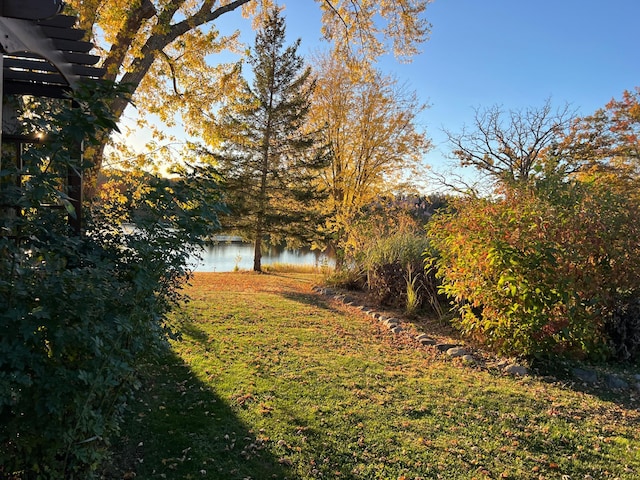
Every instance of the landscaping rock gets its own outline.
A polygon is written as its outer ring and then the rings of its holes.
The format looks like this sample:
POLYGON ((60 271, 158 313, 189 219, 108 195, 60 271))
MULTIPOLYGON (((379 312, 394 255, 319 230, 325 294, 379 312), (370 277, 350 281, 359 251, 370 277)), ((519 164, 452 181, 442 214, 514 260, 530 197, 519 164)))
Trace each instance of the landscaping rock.
POLYGON ((441 352, 445 353, 446 352, 450 349, 456 347, 457 347, 460 345, 443 343, 444 344, 437 344, 435 345, 437 349, 441 352))
POLYGON ((506 366, 503 371, 508 374, 510 375, 517 376, 525 376, 529 373, 527 368, 523 366, 514 364, 513 364, 506 366))
POLYGON ((467 355, 463 355, 462 358, 463 362, 464 362, 468 364, 475 364, 477 363, 476 358, 469 354, 465 354, 467 355))
POLYGON ((612 374, 605 375, 605 383, 608 388, 616 390, 625 390, 629 388, 629 384, 623 379, 617 376, 612 374))
MULTIPOLYGON (((513 363, 515 359, 505 359, 500 361, 487 363, 474 357, 461 345, 449 343, 440 343, 423 332, 415 336, 415 340, 424 346, 435 346, 441 352, 452 358, 461 358, 465 364, 474 365, 481 363, 486 367, 494 367, 509 375, 522 377, 530 374, 526 367, 513 363)), ((571 369, 571 374, 578 380, 587 384, 596 384, 601 378, 605 387, 611 390, 634 390, 640 393, 640 374, 631 375, 628 380, 614 374, 599 375, 597 371, 591 369, 575 367, 571 369)), ((393 334, 399 334, 404 330, 398 318, 388 317, 361 303, 354 297, 332 288, 315 285, 311 290, 341 302, 346 305, 355 307, 386 326, 393 334)))
POLYGON ((454 347, 452 348, 451 348, 446 351, 447 355, 454 358, 463 356, 468 355, 468 351, 462 347, 454 347))
POLYGON ((572 373, 575 377, 584 382, 590 384, 596 383, 598 380, 598 376, 596 371, 583 369, 579 368, 573 368, 572 373))

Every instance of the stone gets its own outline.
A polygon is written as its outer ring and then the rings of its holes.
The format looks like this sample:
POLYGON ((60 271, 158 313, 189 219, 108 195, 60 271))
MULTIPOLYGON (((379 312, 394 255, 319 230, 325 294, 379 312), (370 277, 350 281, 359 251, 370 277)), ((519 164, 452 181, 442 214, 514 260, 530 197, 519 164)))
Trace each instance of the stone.
POLYGON ((420 333, 415 337, 417 341, 421 341, 424 338, 429 338, 429 336, 428 335, 424 333, 420 333))
POLYGON ((424 337, 419 340, 419 342, 423 345, 436 345, 437 341, 433 339, 428 337, 424 337))
POLYGON ((635 374, 634 376, 635 380, 639 381, 640 383, 640 374, 635 374))
POLYGON ((399 325, 398 321, 394 319, 387 319, 383 321, 384 325, 385 325, 390 328, 392 328, 398 325, 399 325))
POLYGON ((635 384, 636 392, 637 390, 640 394, 640 382, 639 382, 635 384))
POLYGON ((454 347, 452 348, 451 348, 446 351, 447 355, 454 358, 459 357, 461 357, 465 355, 468 355, 468 351, 462 347, 454 347))
POLYGON ((475 364, 477 363, 475 357, 469 354, 467 354, 462 356, 462 361, 468 364, 475 364))
POLYGON ((573 368, 572 373, 575 377, 582 381, 586 383, 592 384, 598 382, 598 376, 596 371, 579 368, 573 368))
POLYGON ((517 376, 526 376, 528 373, 528 369, 525 367, 520 365, 512 364, 507 366, 506 366, 503 371, 508 374, 510 375, 517 376))
POLYGON ((611 389, 618 390, 625 390, 629 388, 629 384, 623 379, 617 376, 612 374, 606 375, 604 380, 607 387, 611 389))
POLYGON ((393 327, 392 326, 391 330, 394 334, 398 334, 399 333, 403 330, 401 326, 397 325, 393 327))
POLYGON ((438 351, 444 353, 451 348, 453 348, 457 346, 458 345, 453 344, 443 343, 436 343, 435 346, 438 351))
POLYGON ((459 345, 443 343, 445 344, 437 344, 435 345, 437 349, 441 352, 446 352, 450 349, 458 346, 459 345))

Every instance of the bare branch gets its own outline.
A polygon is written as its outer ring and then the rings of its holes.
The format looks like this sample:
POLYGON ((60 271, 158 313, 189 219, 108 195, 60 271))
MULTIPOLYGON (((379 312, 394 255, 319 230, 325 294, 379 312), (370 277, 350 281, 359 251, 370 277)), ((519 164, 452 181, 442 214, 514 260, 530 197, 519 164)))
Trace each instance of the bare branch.
POLYGON ((548 99, 542 107, 511 111, 506 114, 499 107, 495 106, 482 111, 476 110, 474 130, 470 132, 463 130, 460 134, 446 133, 454 149, 453 154, 463 166, 472 166, 481 172, 487 173, 499 182, 528 182, 543 163, 552 144, 560 142, 569 128, 574 117, 568 106, 554 111, 548 99))

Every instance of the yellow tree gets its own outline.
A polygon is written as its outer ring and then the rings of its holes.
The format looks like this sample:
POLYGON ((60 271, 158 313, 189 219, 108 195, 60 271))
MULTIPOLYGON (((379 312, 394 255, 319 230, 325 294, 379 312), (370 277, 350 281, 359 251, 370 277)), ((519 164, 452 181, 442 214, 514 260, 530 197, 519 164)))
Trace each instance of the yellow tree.
POLYGON ((323 176, 324 186, 330 193, 328 209, 334 221, 328 226, 339 251, 348 254, 349 242, 349 231, 361 210, 381 194, 393 191, 407 175, 415 174, 421 166, 422 156, 431 145, 425 133, 419 130, 415 117, 426 107, 417 100, 416 94, 401 87, 395 78, 383 74, 366 64, 357 62, 335 53, 331 55, 320 55, 316 60, 317 82, 311 115, 315 124, 319 129, 323 127, 330 150, 331 164, 323 176))
MULTIPOLYGON (((236 85, 237 69, 232 65, 218 65, 210 61, 212 56, 226 49, 239 49, 237 32, 230 36, 220 36, 215 24, 231 12, 241 8, 245 16, 254 18, 256 26, 274 0, 69 0, 69 6, 79 14, 80 26, 89 32, 90 39, 101 48, 107 79, 130 85, 134 93, 134 101, 140 110, 148 109, 170 122, 177 108, 186 116, 185 123, 194 132, 208 130, 200 127, 211 113, 207 107, 224 97, 236 85)), ((334 41, 340 51, 371 61, 392 50, 397 56, 407 58, 416 53, 418 45, 427 39, 429 26, 424 17, 426 6, 431 0, 305 0, 310 3, 315 1, 322 12, 324 38, 334 41)), ((128 104, 124 101, 115 100, 113 109, 118 119, 128 104)), ((100 166, 102 155, 101 149, 96 155, 96 165, 100 166)))
POLYGON ((583 181, 595 181, 607 184, 611 189, 637 204, 640 200, 638 189, 640 182, 640 87, 636 87, 633 91, 624 91, 621 99, 614 99, 591 115, 575 119, 568 133, 551 151, 551 160, 561 159, 568 166, 567 171, 583 181))

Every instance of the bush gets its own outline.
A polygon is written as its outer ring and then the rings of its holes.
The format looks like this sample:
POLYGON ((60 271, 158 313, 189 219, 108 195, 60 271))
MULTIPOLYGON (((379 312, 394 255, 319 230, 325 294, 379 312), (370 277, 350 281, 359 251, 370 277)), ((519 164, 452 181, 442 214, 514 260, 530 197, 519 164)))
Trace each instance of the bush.
POLYGON ((136 365, 139 358, 162 346, 170 327, 164 316, 181 298, 179 287, 189 273, 187 263, 199 235, 215 224, 216 193, 199 168, 184 173, 182 180, 156 179, 144 188, 144 194, 136 197, 130 189, 106 197, 85 214, 86 230, 81 236, 73 236, 67 224, 66 213, 75 214, 74 209, 43 208, 43 204, 71 205, 59 187, 69 168, 85 169, 71 153, 82 138, 94 139, 98 128, 115 128, 103 101, 112 92, 94 84, 77 92, 75 109, 51 109, 57 115, 49 119, 54 140, 46 146, 25 150, 21 171, 3 162, 0 177, 13 179, 0 189, 0 204, 13 206, 2 211, 0 249, 0 477, 20 479, 90 479, 108 453, 110 438, 117 432, 126 401, 136 387, 136 365), (132 234, 124 234, 120 224, 133 221, 137 226, 132 234), (197 194, 191 189, 201 181, 210 187, 197 194))
POLYGON ((429 235, 438 254, 435 261, 438 277, 442 279, 442 289, 455 303, 461 314, 456 326, 464 333, 507 354, 534 356, 556 353, 598 356, 611 354, 611 339, 605 327, 605 313, 613 309, 622 293, 637 292, 637 279, 640 272, 640 253, 637 243, 639 224, 633 203, 622 191, 612 187, 609 179, 596 176, 571 181, 548 178, 537 186, 507 188, 500 199, 464 198, 456 203, 456 212, 440 216, 430 224, 429 235))
POLYGON ((615 357, 621 360, 627 361, 631 361, 640 359, 640 299, 638 296, 626 297, 621 296, 614 304, 610 311, 604 311, 604 324, 605 332, 611 344, 615 357))

